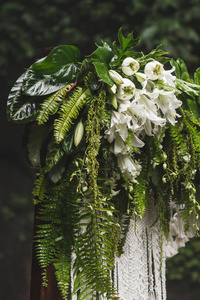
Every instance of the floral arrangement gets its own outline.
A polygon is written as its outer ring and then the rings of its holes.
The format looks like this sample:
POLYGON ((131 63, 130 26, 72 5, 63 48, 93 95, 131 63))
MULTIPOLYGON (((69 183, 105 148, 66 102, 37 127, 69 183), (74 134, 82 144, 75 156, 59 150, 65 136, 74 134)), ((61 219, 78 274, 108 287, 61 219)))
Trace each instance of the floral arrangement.
POLYGON ((139 44, 140 38, 134 39, 132 32, 125 38, 120 28, 118 35, 119 45, 114 42, 112 46, 104 42, 90 55, 80 62, 80 53, 77 47, 64 45, 56 47, 46 57, 35 62, 16 82, 9 94, 7 107, 8 119, 17 123, 26 123, 23 141, 23 146, 25 157, 30 166, 36 169, 37 174, 33 191, 35 204, 39 206, 41 223, 38 229, 35 239, 38 258, 43 274, 43 284, 47 286, 46 270, 50 264, 54 264, 58 283, 63 299, 67 299, 71 289, 70 281, 73 277, 73 294, 78 293, 78 299, 98 299, 105 294, 108 299, 118 299, 116 291, 112 283, 112 273, 115 257, 122 253, 131 218, 141 218, 152 203, 156 208, 162 232, 167 236, 169 230, 170 214, 170 200, 182 205, 182 217, 185 222, 185 231, 189 229, 188 218, 193 212, 195 216, 195 225, 198 232, 200 164, 200 68, 194 73, 194 79, 190 78, 185 63, 179 58, 176 62, 158 47, 147 54, 135 51, 135 47, 139 44))

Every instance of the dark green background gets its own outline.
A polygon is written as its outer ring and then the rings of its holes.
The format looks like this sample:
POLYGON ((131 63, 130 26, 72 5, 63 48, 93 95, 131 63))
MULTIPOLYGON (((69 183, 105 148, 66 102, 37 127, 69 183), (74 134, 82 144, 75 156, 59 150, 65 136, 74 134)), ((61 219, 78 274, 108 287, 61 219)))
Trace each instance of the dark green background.
MULTIPOLYGON (((168 51, 173 58, 184 58, 191 74, 200 64, 199 52, 200 44, 200 34, 199 30, 200 16, 200 0, 150 0, 131 0, 127 1, 121 0, 104 1, 90 0, 59 0, 55 1, 49 0, 4 0, 0 5, 0 122, 1 134, 0 151, 0 232, 1 236, 0 259, 0 299, 11 300, 29 300, 30 273, 33 223, 33 214, 34 210, 31 193, 34 176, 34 171, 29 169, 24 162, 21 147, 21 142, 23 130, 23 125, 12 124, 7 122, 6 115, 6 101, 9 91, 17 77, 31 64, 37 59, 45 55, 45 48, 52 47, 62 44, 71 44, 79 47, 83 56, 91 53, 95 48, 95 43, 101 43, 101 38, 109 43, 117 39, 118 28, 123 27, 124 36, 133 30, 135 38, 140 36, 143 42, 136 48, 146 53, 161 43, 163 50, 168 51)), ((183 254, 178 255, 168 262, 168 300, 200 300, 200 243, 198 239, 194 239, 182 250, 183 254)))

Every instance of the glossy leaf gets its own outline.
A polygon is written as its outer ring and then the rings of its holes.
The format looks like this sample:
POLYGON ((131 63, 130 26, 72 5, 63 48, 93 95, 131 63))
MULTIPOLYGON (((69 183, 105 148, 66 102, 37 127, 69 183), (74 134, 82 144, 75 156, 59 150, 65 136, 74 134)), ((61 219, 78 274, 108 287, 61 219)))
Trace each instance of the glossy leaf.
POLYGON ((74 46, 72 46, 63 45, 55 48, 51 51, 51 52, 43 61, 35 63, 36 64, 32 65, 30 69, 32 70, 39 75, 49 75, 51 79, 56 80, 57 83, 70 83, 75 81, 78 71, 79 71, 78 62, 80 56, 80 52, 78 48, 74 46))
POLYGON ((113 51, 112 50, 108 44, 104 42, 103 41, 103 46, 98 46, 98 47, 91 55, 87 56, 93 58, 98 58, 102 61, 107 65, 109 65, 110 62, 114 55, 113 51))
POLYGON ((112 80, 110 78, 108 73, 108 69, 105 63, 104 63, 98 59, 93 59, 92 62, 94 65, 97 73, 100 78, 100 80, 111 86, 114 84, 112 80))
POLYGON ((9 94, 7 104, 7 116, 9 121, 25 123, 28 122, 33 121, 36 119, 38 112, 39 108, 39 104, 38 97, 32 97, 24 95, 23 96, 22 90, 22 86, 25 75, 25 72, 24 74, 20 76, 18 80, 15 83, 9 94))
POLYGON ((45 125, 40 126, 36 123, 31 123, 26 126, 24 133, 23 140, 23 149, 25 158, 28 164, 33 168, 35 168, 40 165, 40 155, 42 143, 48 129, 49 128, 45 125))
POLYGON ((25 95, 34 96, 39 96, 48 95, 55 92, 59 90, 65 86, 65 83, 60 83, 56 82, 56 80, 51 79, 51 76, 47 75, 49 76, 40 75, 31 70, 28 70, 25 75, 25 76, 22 87, 23 92, 25 95))

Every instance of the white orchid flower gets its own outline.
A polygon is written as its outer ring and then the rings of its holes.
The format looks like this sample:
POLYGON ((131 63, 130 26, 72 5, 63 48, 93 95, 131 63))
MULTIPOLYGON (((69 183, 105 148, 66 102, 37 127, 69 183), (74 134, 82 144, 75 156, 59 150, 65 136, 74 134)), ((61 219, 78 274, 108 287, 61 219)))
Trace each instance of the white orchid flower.
POLYGON ((153 60, 155 61, 152 61, 146 64, 145 69, 144 67, 144 72, 147 78, 153 80, 161 79, 163 77, 164 69, 162 64, 157 61, 153 60))
POLYGON ((126 101, 127 100, 128 100, 132 99, 135 94, 135 87, 134 83, 130 80, 126 78, 123 78, 123 83, 119 85, 117 91, 116 95, 118 99, 126 101))
POLYGON ((142 168, 140 164, 136 161, 135 161, 131 158, 129 154, 123 155, 124 154, 119 154, 117 157, 118 165, 123 173, 127 176, 127 178, 133 182, 136 182, 136 178, 140 173, 142 168))
POLYGON ((114 70, 109 70, 109 75, 112 80, 117 84, 123 84, 123 79, 121 75, 117 72, 114 70))
POLYGON ((140 66, 138 62, 138 61, 131 57, 127 57, 122 63, 122 70, 125 75, 130 76, 134 74, 138 71, 140 66))

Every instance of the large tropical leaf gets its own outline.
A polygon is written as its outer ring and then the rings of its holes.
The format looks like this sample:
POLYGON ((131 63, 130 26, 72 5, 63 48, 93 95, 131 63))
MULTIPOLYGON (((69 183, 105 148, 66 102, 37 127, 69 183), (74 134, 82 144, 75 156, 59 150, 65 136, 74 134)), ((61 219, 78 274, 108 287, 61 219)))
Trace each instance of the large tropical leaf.
POLYGON ((55 79, 57 83, 70 83, 75 81, 78 71, 79 71, 78 62, 80 56, 80 52, 78 48, 74 46, 65 45, 61 45, 53 49, 49 55, 43 60, 32 65, 30 68, 32 70, 39 75, 49 75, 51 79, 55 79))
POLYGON ((24 95, 23 96, 22 90, 22 86, 26 73, 23 73, 18 79, 15 83, 10 92, 8 97, 7 106, 7 116, 9 121, 25 123, 28 122, 33 121, 36 119, 38 111, 39 106, 39 102, 38 97, 32 97, 24 95))
POLYGON ((28 70, 25 74, 24 80, 23 81, 22 90, 25 95, 34 96, 39 96, 48 95, 55 92, 59 90, 65 86, 65 83, 59 83, 54 79, 53 79, 49 76, 47 76, 41 75, 31 70, 28 70))

